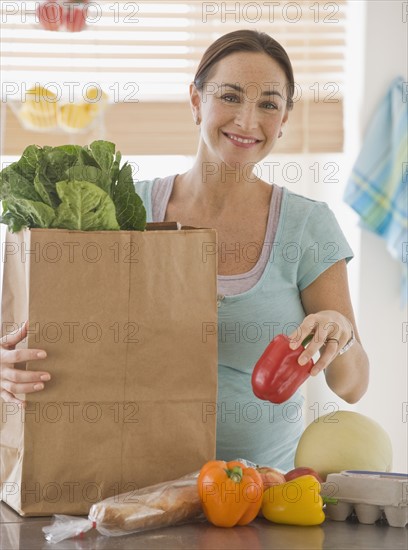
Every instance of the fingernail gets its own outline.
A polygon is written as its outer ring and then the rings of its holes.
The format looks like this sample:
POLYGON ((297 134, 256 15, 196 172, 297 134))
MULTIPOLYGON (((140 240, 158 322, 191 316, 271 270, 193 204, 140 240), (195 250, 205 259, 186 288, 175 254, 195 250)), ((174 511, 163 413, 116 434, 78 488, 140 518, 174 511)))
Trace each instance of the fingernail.
POLYGON ((319 369, 313 368, 310 372, 311 375, 314 376, 318 374, 319 373, 319 369))
POLYGON ((44 384, 40 383, 38 383, 33 386, 34 390, 40 390, 44 389, 44 384))
POLYGON ((290 348, 294 350, 295 348, 296 350, 297 344, 296 342, 295 342, 291 342, 289 345, 290 348))
POLYGON ((305 365, 307 362, 308 361, 306 357, 303 356, 299 358, 298 363, 301 365, 305 365))
POLYGON ((50 379, 50 375, 48 374, 44 374, 40 376, 40 379, 43 381, 49 381, 50 379))
POLYGON ((40 358, 46 358, 47 355, 45 351, 41 351, 37 353, 37 357, 40 358))

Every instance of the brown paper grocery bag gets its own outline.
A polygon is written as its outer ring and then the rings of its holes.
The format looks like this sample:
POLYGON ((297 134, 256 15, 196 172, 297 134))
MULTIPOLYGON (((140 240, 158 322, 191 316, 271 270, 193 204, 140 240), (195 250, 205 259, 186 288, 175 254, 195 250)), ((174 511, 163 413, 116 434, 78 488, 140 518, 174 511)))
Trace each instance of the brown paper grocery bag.
POLYGON ((62 230, 34 229, 7 235, 4 251, 4 271, 2 295, 2 330, 6 334, 29 318, 29 335, 23 345, 47 350, 48 359, 29 363, 22 368, 50 371, 52 378, 43 392, 27 394, 25 412, 13 404, 2 402, 1 465, 2 499, 22 515, 87 514, 91 505, 104 498, 183 475, 196 470, 215 455, 215 415, 202 414, 217 398, 216 231, 209 229, 167 229, 167 225, 149 224, 147 232, 119 231, 81 232, 62 230))

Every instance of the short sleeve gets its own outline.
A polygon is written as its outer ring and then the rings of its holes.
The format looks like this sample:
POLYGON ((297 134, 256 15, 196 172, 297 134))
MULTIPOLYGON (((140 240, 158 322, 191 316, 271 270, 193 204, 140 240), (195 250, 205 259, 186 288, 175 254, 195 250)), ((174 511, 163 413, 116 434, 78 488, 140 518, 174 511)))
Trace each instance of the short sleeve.
POLYGON ((298 268, 297 280, 298 288, 301 291, 313 282, 318 276, 335 263, 343 259, 348 263, 354 255, 340 227, 334 214, 325 202, 316 202, 310 211, 307 219, 304 224, 300 243, 301 257, 298 268))

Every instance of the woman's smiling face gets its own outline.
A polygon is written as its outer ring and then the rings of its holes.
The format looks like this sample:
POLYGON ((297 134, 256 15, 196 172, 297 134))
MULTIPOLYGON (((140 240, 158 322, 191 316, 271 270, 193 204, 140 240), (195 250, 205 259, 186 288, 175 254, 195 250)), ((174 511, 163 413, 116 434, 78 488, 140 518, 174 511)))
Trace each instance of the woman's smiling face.
POLYGON ((238 164, 257 163, 269 154, 277 139, 282 126, 286 121, 288 116, 286 100, 287 79, 283 70, 277 62, 265 53, 249 52, 236 52, 222 59, 215 65, 211 74, 202 91, 198 92, 193 85, 191 91, 191 101, 194 110, 201 120, 201 136, 204 156, 210 160, 223 162, 235 169, 238 164))

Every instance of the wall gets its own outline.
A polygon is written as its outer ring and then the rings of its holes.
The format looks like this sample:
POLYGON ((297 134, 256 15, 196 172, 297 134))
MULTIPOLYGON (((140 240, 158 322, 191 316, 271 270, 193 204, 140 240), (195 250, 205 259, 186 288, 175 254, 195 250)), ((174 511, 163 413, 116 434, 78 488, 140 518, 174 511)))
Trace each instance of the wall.
MULTIPOLYGON (((394 261, 386 250, 385 242, 373 234, 362 229, 360 245, 361 253, 360 266, 360 294, 358 308, 361 336, 370 359, 371 369, 371 378, 369 391, 355 409, 379 421, 392 437, 394 453, 394 470, 408 472, 407 444, 408 436, 407 410, 408 392, 407 367, 408 363, 408 345, 402 334, 403 323, 407 321, 407 305, 401 308, 400 295, 400 266, 394 261)), ((376 105, 384 95, 391 80, 400 73, 408 81, 408 63, 407 58, 408 22, 403 20, 403 9, 407 1, 366 1, 365 62, 363 100, 360 106, 361 111, 360 124, 362 134, 375 110, 376 105)))
MULTIPOLYGON (((350 23, 348 40, 350 49, 346 79, 345 134, 345 150, 343 154, 312 157, 296 158, 302 165, 303 176, 301 184, 282 183, 292 190, 314 199, 327 202, 334 212, 355 255, 348 267, 350 291, 361 338, 370 360, 370 384, 366 395, 355 405, 348 405, 328 388, 322 374, 315 378, 311 378, 303 388, 305 392, 304 418, 307 425, 320 416, 338 409, 358 411, 378 421, 390 435, 394 453, 393 470, 408 473, 408 382, 407 378, 408 352, 407 336, 403 337, 404 323, 408 321, 407 304, 401 308, 401 267, 387 252, 385 242, 375 235, 360 228, 358 215, 342 200, 345 187, 363 140, 366 127, 374 113, 377 104, 385 94, 392 79, 400 73, 408 82, 407 66, 408 23, 403 21, 403 8, 408 2, 385 0, 351 0, 349 8, 350 23), (317 161, 321 169, 327 163, 336 163, 338 171, 332 180, 323 177, 330 175, 322 170, 322 178, 316 183, 309 168, 317 161)), ((294 159, 287 157, 286 162, 294 159)))
MULTIPOLYGON (((402 20, 404 2, 388 0, 352 0, 350 7, 351 25, 349 39, 351 43, 350 64, 347 75, 346 138, 344 154, 311 155, 274 155, 264 160, 279 163, 274 179, 268 169, 261 170, 265 181, 274 181, 310 198, 327 202, 334 212, 355 254, 348 267, 350 291, 361 338, 370 359, 371 370, 369 390, 357 405, 349 405, 337 397, 325 384, 323 375, 309 380, 305 387, 306 399, 304 411, 306 425, 317 417, 337 409, 358 411, 378 421, 390 435, 394 453, 394 471, 407 472, 408 419, 407 343, 402 341, 402 326, 408 320, 407 309, 400 306, 400 267, 390 256, 380 238, 359 228, 357 215, 342 199, 345 186, 364 137, 364 132, 377 104, 386 92, 389 83, 398 73, 407 79, 407 56, 408 24, 402 20), (295 162, 301 167, 301 180, 293 184, 281 177, 282 168, 295 162), (330 178, 330 170, 325 170, 326 163, 338 165, 338 172, 330 178), (317 161, 320 168, 319 179, 311 168, 317 161)), ((160 175, 155 167, 144 172, 148 164, 146 157, 139 163, 144 170, 138 175, 139 179, 160 175)), ((185 170, 192 159, 185 157, 182 162, 185 170)), ((167 165, 162 175, 173 172, 167 165)), ((174 166, 180 171, 180 156, 174 166)))
MULTIPOLYGON (((376 236, 358 228, 358 217, 342 200, 342 194, 353 163, 359 150, 366 126, 392 78, 401 73, 408 81, 407 68, 407 53, 408 24, 402 20, 404 2, 385 0, 351 0, 350 8, 352 25, 349 32, 353 62, 346 85, 351 94, 347 94, 346 147, 344 155, 316 156, 275 156, 268 160, 279 161, 284 165, 295 160, 301 164, 304 177, 296 186, 276 178, 276 183, 287 186, 294 191, 316 199, 326 201, 334 211, 355 253, 355 257, 348 267, 350 288, 361 338, 370 358, 371 370, 370 386, 366 395, 356 406, 349 406, 329 390, 321 376, 308 382, 305 414, 307 423, 333 409, 332 402, 337 408, 356 410, 379 421, 390 434, 394 450, 394 471, 408 471, 407 447, 408 443, 408 424, 405 418, 408 388, 407 374, 408 348, 402 337, 402 324, 408 320, 407 307, 400 308, 400 275, 399 266, 389 255, 382 240, 376 236), (322 168, 328 162, 335 162, 339 164, 338 183, 332 184, 322 180, 330 173, 323 170, 319 182, 314 181, 314 173, 310 169, 317 161, 322 168), (363 26, 364 15, 368 18, 363 26)), ((140 165, 140 171, 136 175, 137 179, 167 174, 187 169, 191 161, 188 157, 168 158, 158 164, 163 167, 163 173, 157 173, 158 158, 140 157, 132 159, 140 165)))

